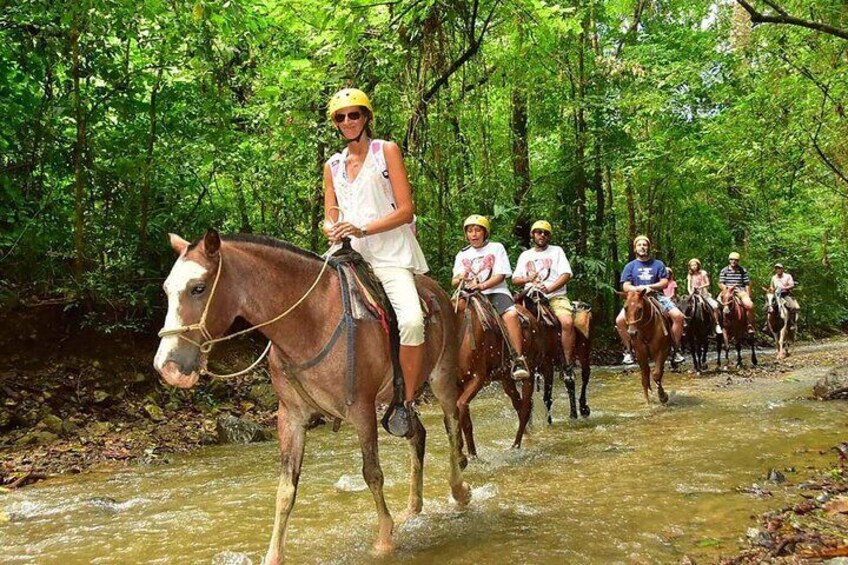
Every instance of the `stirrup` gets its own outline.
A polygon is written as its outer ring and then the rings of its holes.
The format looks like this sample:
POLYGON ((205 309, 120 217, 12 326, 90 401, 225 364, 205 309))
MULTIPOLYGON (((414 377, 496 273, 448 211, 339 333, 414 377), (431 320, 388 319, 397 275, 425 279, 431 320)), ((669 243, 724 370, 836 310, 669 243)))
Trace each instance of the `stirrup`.
POLYGON ((513 359, 512 364, 511 377, 512 375, 513 380, 520 381, 527 380, 530 376, 525 357, 523 355, 513 359))
POLYGON ((411 437, 413 428, 412 423, 417 416, 411 401, 410 403, 394 404, 389 407, 383 417, 381 422, 385 430, 393 436, 406 438, 411 437))

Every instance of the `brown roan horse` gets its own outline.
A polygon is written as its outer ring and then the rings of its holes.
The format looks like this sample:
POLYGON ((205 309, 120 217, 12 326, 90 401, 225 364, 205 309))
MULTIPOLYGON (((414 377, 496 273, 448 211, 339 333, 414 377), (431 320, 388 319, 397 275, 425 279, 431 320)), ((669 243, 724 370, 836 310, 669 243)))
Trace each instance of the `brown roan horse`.
MULTIPOLYGON (((519 425, 512 448, 519 448, 532 412, 532 399, 534 382, 532 376, 520 383, 521 389, 519 394, 516 381, 512 380, 509 354, 503 333, 496 327, 487 330, 481 319, 480 310, 471 303, 478 300, 488 309, 488 299, 478 291, 470 293, 461 293, 456 304, 457 312, 456 323, 460 341, 459 364, 461 391, 458 403, 461 426, 469 457, 477 457, 469 405, 486 383, 499 379, 519 418, 519 425)), ((536 354, 532 334, 538 330, 538 323, 520 306, 515 306, 525 313, 524 318, 530 322, 526 325, 522 323, 523 350, 532 372, 536 354)), ((492 315, 498 316, 493 310, 492 315)))
POLYGON ((651 377, 656 384, 658 397, 661 403, 665 404, 668 400, 668 396, 662 385, 665 362, 669 354, 672 341, 669 325, 667 325, 660 306, 651 302, 644 290, 634 290, 627 292, 620 292, 625 298, 625 316, 631 341, 641 372, 642 384, 646 402, 650 402, 649 392, 651 388, 650 383, 651 377), (652 372, 649 364, 651 359, 655 365, 652 372))
MULTIPOLYGON (((392 376, 388 337, 377 320, 356 320, 355 385, 348 394, 345 376, 349 361, 345 338, 326 350, 342 321, 344 312, 339 277, 332 267, 322 271, 323 258, 287 243, 260 236, 220 236, 212 229, 193 245, 173 234, 170 243, 179 256, 163 286, 168 298, 168 313, 154 364, 167 383, 184 389, 194 386, 208 359, 199 344, 225 334, 238 317, 253 325, 271 320, 304 297, 291 314, 259 330, 273 343, 269 359, 273 386, 279 399, 278 422, 281 468, 273 530, 264 564, 275 565, 283 561, 286 527, 296 496, 304 453, 305 432, 318 416, 352 423, 358 436, 363 458, 363 476, 374 498, 378 516, 378 536, 374 545, 375 553, 386 553, 392 549, 393 522, 383 495, 384 478, 378 455, 376 405, 391 400, 392 376)), ((425 277, 417 277, 418 290, 436 299, 427 332, 424 374, 443 412, 450 446, 450 485, 452 496, 460 505, 469 502, 470 490, 461 477, 457 399, 457 339, 451 302, 437 284, 425 277)), ((423 467, 426 431, 418 422, 409 443, 411 454, 411 478, 407 512, 413 514, 422 511, 423 467)))
MULTIPOLYGON (((730 340, 735 342, 737 357, 736 368, 742 368, 743 364, 741 351, 743 346, 748 345, 751 351, 751 361, 754 366, 758 365, 753 334, 748 332, 748 320, 746 310, 738 297, 733 292, 723 292, 718 296, 724 309, 723 322, 723 340, 719 341, 725 352, 725 369, 729 368, 730 340)), ((721 364, 721 350, 718 363, 721 364)))

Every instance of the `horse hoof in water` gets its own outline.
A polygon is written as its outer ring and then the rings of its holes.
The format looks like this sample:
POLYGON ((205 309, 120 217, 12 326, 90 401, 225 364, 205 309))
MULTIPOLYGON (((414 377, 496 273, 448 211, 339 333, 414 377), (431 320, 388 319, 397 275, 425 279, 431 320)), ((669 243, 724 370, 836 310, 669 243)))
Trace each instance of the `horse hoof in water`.
POLYGON ((459 459, 458 463, 461 470, 465 470, 468 465, 469 459, 469 458, 464 455, 462 455, 459 459))
POLYGON ((591 413, 590 407, 589 406, 584 404, 580 406, 580 413, 585 419, 585 417, 589 417, 591 413))
POLYGON ((576 411, 571 411, 569 417, 572 420, 576 420, 578 419, 578 415, 576 411))
POLYGON ((659 399, 661 404, 665 404, 667 403, 669 398, 666 392, 661 388, 658 389, 658 393, 659 399))
POLYGON ((452 496, 459 506, 465 506, 469 504, 472 496, 470 486, 464 482, 460 485, 452 488, 452 496))
POLYGON ((393 544, 390 540, 388 541, 381 540, 374 543, 373 547, 371 552, 373 557, 378 558, 386 557, 392 554, 394 549, 393 544))

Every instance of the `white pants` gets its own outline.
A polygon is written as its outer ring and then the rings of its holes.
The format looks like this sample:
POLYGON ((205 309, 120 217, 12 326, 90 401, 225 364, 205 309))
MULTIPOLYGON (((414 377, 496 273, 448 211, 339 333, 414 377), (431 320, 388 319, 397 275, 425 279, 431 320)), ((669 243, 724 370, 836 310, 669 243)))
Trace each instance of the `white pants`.
POLYGON ((398 324, 401 345, 416 346, 423 344, 425 340, 424 318, 415 284, 412 270, 401 267, 374 267, 373 271, 382 284, 395 312, 398 324))

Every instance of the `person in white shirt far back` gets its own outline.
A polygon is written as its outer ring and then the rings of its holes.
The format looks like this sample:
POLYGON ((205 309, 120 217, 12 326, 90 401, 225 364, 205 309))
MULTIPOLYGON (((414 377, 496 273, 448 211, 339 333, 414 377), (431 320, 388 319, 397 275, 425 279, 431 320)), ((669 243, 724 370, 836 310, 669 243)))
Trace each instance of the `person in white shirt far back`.
POLYGON ((550 244, 552 237, 552 226, 547 220, 538 220, 531 226, 531 235, 533 247, 523 252, 519 257, 512 279, 513 284, 524 287, 526 291, 537 289, 547 298, 551 309, 561 324, 561 340, 566 366, 566 375, 571 376, 573 371, 575 338, 573 319, 573 306, 568 298, 566 285, 572 276, 571 266, 562 247, 550 244))
POLYGON ((464 289, 471 291, 478 290, 486 296, 502 319, 510 343, 514 352, 512 376, 515 380, 527 380, 530 376, 523 350, 521 325, 512 296, 504 280, 513 273, 504 245, 489 240, 490 222, 485 216, 475 214, 468 217, 464 222, 465 237, 469 244, 456 255, 453 271, 452 285, 457 288, 461 283, 464 289))

